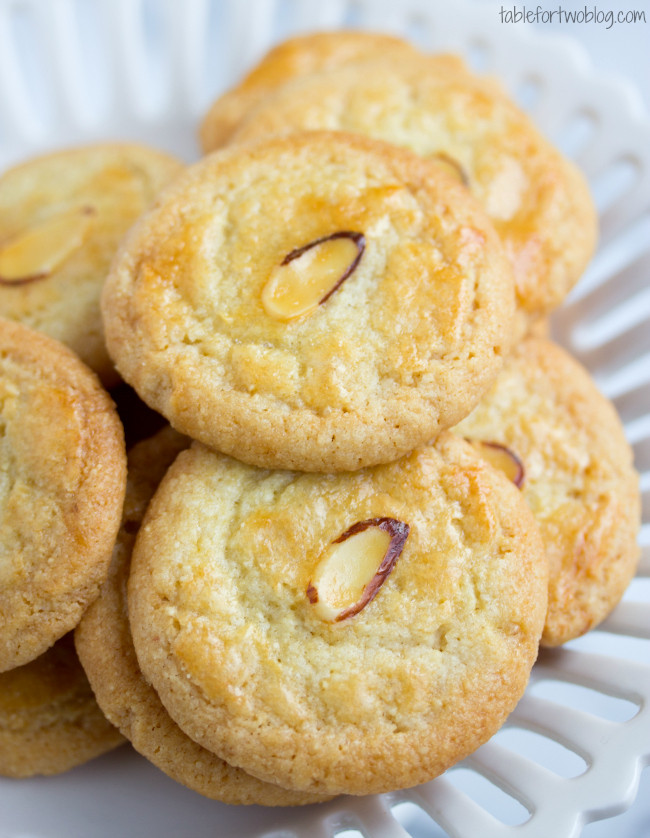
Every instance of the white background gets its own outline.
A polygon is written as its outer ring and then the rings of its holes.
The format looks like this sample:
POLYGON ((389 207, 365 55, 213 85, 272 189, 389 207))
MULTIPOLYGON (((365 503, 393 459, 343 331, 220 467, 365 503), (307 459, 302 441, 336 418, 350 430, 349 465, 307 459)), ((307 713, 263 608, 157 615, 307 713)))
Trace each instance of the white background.
MULTIPOLYGON (((579 41, 587 52, 592 63, 603 73, 620 76, 635 86, 646 112, 650 113, 650 2, 646 0, 598 0, 594 2, 577 2, 573 0, 548 0, 521 2, 503 2, 495 4, 492 0, 475 0, 483 5, 493 5, 496 17, 500 18, 500 10, 508 11, 528 9, 535 12, 539 5, 542 12, 560 9, 591 12, 595 9, 606 13, 611 10, 616 18, 618 11, 645 11, 646 23, 624 24, 615 23, 609 30, 605 25, 594 23, 530 23, 531 27, 542 33, 564 36, 579 41)), ((636 802, 630 810, 620 816, 586 825, 580 838, 650 838, 650 769, 646 768, 642 775, 636 802)), ((503 26, 519 27, 525 24, 507 24, 503 26)), ((553 838, 553 836, 540 836, 540 838, 553 838)))
MULTIPOLYGON (((495 3, 491 0, 489 4, 494 6, 496 18, 500 18, 500 9, 509 10, 525 8, 534 12, 538 6, 544 11, 561 9, 590 12, 596 9, 602 12, 614 11, 614 18, 618 11, 645 11, 647 23, 615 24, 608 30, 605 25, 594 23, 565 23, 531 24, 532 28, 543 33, 566 36, 579 41, 588 52, 593 63, 600 71, 621 76, 635 84, 644 101, 646 110, 650 113, 650 2, 646 0, 602 0, 582 2, 578 0, 542 0, 541 4, 535 0, 495 3)), ((503 24, 516 27, 522 24, 503 24)), ((483 0, 475 0, 485 5, 483 0)))
MULTIPOLYGON (((645 10, 647 23, 625 24, 615 24, 609 29, 595 23, 573 24, 531 24, 537 31, 562 35, 578 40, 587 51, 593 64, 605 73, 621 76, 634 84, 643 100, 646 112, 650 112, 650 3, 645 0, 600 0, 596 3, 571 0, 545 0, 540 4, 544 10, 556 9, 560 6, 566 9, 589 10, 613 11, 616 18, 616 11, 645 10)), ((650 770, 646 768, 642 775, 636 802, 632 808, 618 817, 593 823, 584 828, 581 838, 650 838, 650 770)), ((505 2, 497 6, 495 10, 514 8, 505 2)), ((536 8, 538 4, 529 2, 528 8, 536 8)))
MULTIPOLYGON (((600 0, 596 3, 571 0, 543 0, 539 5, 543 11, 557 10, 561 5, 564 9, 592 11, 595 7, 598 11, 645 10, 648 23, 614 24, 610 30, 597 23, 572 24, 558 23, 532 25, 542 33, 557 35, 578 40, 590 56, 593 64, 603 73, 622 76, 632 82, 638 90, 640 99, 645 103, 646 110, 650 111, 650 3, 645 0, 600 0)), ((643 775, 636 802, 629 811, 615 818, 586 825, 580 838, 650 838, 650 771, 646 770, 643 775)), ((122 777, 122 782, 128 786, 129 776, 121 762, 123 755, 115 754, 107 757, 103 764, 105 772, 115 766, 115 802, 123 805, 128 796, 118 794, 118 775, 122 777)), ((496 18, 501 7, 505 10, 528 8, 534 10, 538 7, 538 2, 496 3, 491 0, 475 0, 479 3, 492 5, 496 18)), ((80 785, 101 767, 96 765, 74 774, 80 785)), ((50 780, 39 783, 44 793, 46 785, 54 794, 58 780, 50 780)), ((443 0, 431 0, 432 5, 444 5, 443 0)), ((176 793, 181 794, 178 790, 169 788, 170 798, 176 793)), ((502 24, 511 27, 520 27, 524 24, 502 24)), ((0 833, 2 833, 2 812, 0 812, 0 833)), ((204 801, 199 801, 193 805, 200 806, 204 801)), ((425 835, 431 836, 430 827, 425 835)), ((544 835, 539 838, 556 838, 544 835)), ((45 4, 53 0, 42 0, 45 4)), ((150 804, 155 807, 155 799, 150 804)))

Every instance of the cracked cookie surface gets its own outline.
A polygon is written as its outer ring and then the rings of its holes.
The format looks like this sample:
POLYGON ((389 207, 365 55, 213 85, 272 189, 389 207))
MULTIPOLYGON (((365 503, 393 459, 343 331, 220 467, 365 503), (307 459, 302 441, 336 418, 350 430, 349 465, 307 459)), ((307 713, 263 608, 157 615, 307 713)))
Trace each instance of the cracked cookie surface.
POLYGON ((126 478, 126 461, 122 427, 112 401, 95 376, 71 351, 53 339, 10 321, 0 320, 0 575, 0 672, 31 661, 77 624, 85 608, 94 599, 107 572, 120 521, 126 478))
POLYGON ((142 755, 175 780, 208 797, 232 804, 250 804, 285 806, 311 803, 324 799, 315 795, 289 791, 269 783, 265 783, 228 764, 189 738, 169 716, 153 688, 141 673, 131 637, 127 613, 126 590, 133 544, 147 506, 158 484, 178 453, 189 445, 189 440, 167 427, 129 451, 129 468, 123 518, 108 578, 102 587, 99 597, 87 610, 75 632, 75 645, 100 706, 106 715, 142 755))
MULTIPOLYGON (((333 32, 318 32, 289 39, 271 49, 240 83, 220 96, 209 109, 200 126, 200 140, 206 154, 228 141, 248 112, 285 83, 296 77, 339 67, 392 53, 402 57, 417 54, 416 49, 403 40, 384 33, 349 30, 340 30, 333 32)), ((446 57, 442 60, 456 61, 446 57)))
MULTIPOLYGON (((500 472, 486 465, 468 443, 444 432, 434 446, 421 448, 398 462, 335 476, 260 470, 212 452, 198 443, 179 455, 154 496, 136 541, 129 584, 129 614, 140 665, 174 719, 194 739, 259 778, 309 792, 364 794, 410 786, 431 779, 493 735, 523 692, 535 657, 546 610, 547 565, 537 527, 521 495, 500 472), (385 520, 393 521, 388 531, 409 531, 392 568, 372 598, 340 620, 319 609, 312 590, 327 601, 338 548, 347 550, 347 566, 378 542, 358 540, 373 528, 380 541, 385 520)), ((377 567, 386 548, 385 540, 373 556, 377 567)))
POLYGON ((542 136, 531 120, 493 79, 477 76, 452 56, 431 56, 412 50, 413 55, 388 52, 381 57, 295 77, 278 86, 248 111, 229 140, 235 143, 298 130, 337 130, 366 135, 405 147, 454 171, 486 211, 503 242, 514 270, 521 327, 556 308, 580 277, 593 253, 597 232, 597 218, 585 178, 580 171, 542 136))
POLYGON ((525 468, 522 492, 538 522, 550 563, 549 608, 541 644, 553 646, 582 635, 603 620, 619 601, 635 572, 639 554, 637 539, 640 523, 640 498, 638 480, 624 430, 612 404, 598 390, 586 370, 562 348, 546 339, 529 339, 514 349, 497 380, 480 404, 454 431, 468 438, 502 444, 514 452, 525 468))
POLYGON ((318 471, 347 470, 395 459, 467 414, 498 372, 510 342, 514 303, 513 280, 500 242, 478 205, 449 175, 410 152, 362 137, 317 131, 223 150, 190 167, 128 234, 105 286, 102 301, 108 348, 124 378, 178 430, 218 450, 256 465, 318 471), (343 258, 332 242, 345 237, 363 237, 363 253, 351 273, 336 287, 331 267, 343 258), (314 305, 295 316, 287 306, 300 300, 306 286, 314 305), (320 299, 310 287, 324 276, 331 279, 330 293, 320 299))
POLYGON ((151 203, 157 194, 182 168, 181 163, 171 156, 144 146, 114 143, 75 148, 32 159, 10 169, 0 177, 0 315, 43 332, 67 345, 111 387, 118 379, 105 347, 99 304, 101 289, 119 242, 129 227, 151 203))

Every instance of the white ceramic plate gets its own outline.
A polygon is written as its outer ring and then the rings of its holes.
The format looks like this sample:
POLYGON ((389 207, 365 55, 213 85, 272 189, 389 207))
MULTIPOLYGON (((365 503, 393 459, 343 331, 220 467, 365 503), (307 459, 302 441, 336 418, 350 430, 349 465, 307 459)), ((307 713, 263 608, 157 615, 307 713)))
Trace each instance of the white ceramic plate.
POLYGON ((228 807, 205 799, 174 783, 126 747, 59 777, 15 781, 0 779, 0 838, 108 838, 113 836, 219 838, 257 836, 326 838, 339 833, 385 838, 410 835, 463 838, 576 838, 584 823, 620 812, 633 802, 641 768, 650 758, 650 315, 650 126, 631 91, 599 75, 573 42, 539 37, 520 27, 503 27, 493 7, 406 0, 398 4, 363 0, 0 0, 0 167, 41 151, 98 139, 136 139, 174 152, 190 160, 198 154, 194 139, 197 120, 209 103, 273 42, 300 30, 346 26, 373 28, 405 35, 426 49, 460 50, 477 69, 497 73, 547 134, 583 167, 592 185, 601 217, 602 242, 593 264, 554 321, 555 336, 587 365, 619 410, 636 453, 644 500, 643 555, 640 576, 603 629, 540 657, 526 694, 506 727, 472 757, 434 781, 410 791, 362 799, 343 798, 321 806, 295 810, 228 807))

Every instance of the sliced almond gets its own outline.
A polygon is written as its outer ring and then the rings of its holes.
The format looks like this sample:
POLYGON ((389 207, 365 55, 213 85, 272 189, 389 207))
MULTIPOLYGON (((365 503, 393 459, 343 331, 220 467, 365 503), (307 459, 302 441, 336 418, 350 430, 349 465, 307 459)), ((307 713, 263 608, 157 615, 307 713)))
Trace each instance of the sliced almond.
POLYGON ((409 525, 394 518, 373 518, 355 524, 330 544, 322 554, 305 592, 317 615, 326 622, 339 622, 355 615, 371 602, 390 573, 401 553, 409 533, 409 525))
POLYGON ((18 285, 45 278, 53 272, 76 250, 82 245, 89 231, 94 211, 91 207, 81 207, 54 216, 30 228, 9 240, 0 249, 0 283, 7 285, 18 285))
POLYGON ((523 485, 525 474, 524 465, 517 455, 509 448, 499 443, 484 441, 470 440, 484 459, 488 461, 491 465, 499 469, 519 488, 523 485))
POLYGON ((469 187, 470 183, 468 175, 463 166, 454 158, 444 152, 438 152, 431 157, 437 163, 443 166, 447 172, 451 174, 463 184, 467 187, 469 187))
POLYGON ((362 233, 338 232, 329 236, 321 238, 290 252, 273 271, 262 292, 262 304, 269 315, 279 320, 288 321, 310 313, 326 301, 353 272, 359 263, 365 248, 365 239, 362 233))

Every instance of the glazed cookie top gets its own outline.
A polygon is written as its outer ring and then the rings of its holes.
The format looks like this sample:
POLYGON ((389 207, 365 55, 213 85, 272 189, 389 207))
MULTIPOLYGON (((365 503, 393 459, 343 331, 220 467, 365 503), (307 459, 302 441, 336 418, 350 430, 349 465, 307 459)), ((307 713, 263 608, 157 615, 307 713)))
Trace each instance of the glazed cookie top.
POLYGON ((353 63, 372 57, 380 57, 390 52, 400 56, 416 53, 415 49, 406 42, 396 37, 380 33, 341 30, 332 32, 320 32, 294 37, 276 46, 268 52, 255 68, 235 87, 225 93, 215 101, 206 115, 200 127, 200 138, 203 150, 207 153, 226 143, 247 112, 285 83, 295 77, 353 63))
POLYGON ((66 635, 34 661, 0 674, 0 776, 23 777, 39 774, 55 774, 65 771, 115 747, 124 741, 118 731, 108 722, 99 709, 88 681, 75 653, 71 635, 66 635))
POLYGON ((433 447, 420 448, 396 463, 334 476, 258 470, 197 445, 179 455, 154 496, 135 544, 129 587, 129 609, 134 642, 142 669, 179 725, 194 739, 258 777, 312 792, 367 794, 426 782, 472 751, 496 731, 523 692, 535 657, 546 609, 547 565, 537 528, 517 489, 500 473, 483 462, 469 444, 444 432, 433 447))
POLYGON ((156 693, 141 673, 131 638, 126 603, 126 588, 133 544, 147 506, 158 484, 178 453, 190 444, 188 440, 168 427, 138 444, 129 452, 127 489, 122 522, 108 578, 103 586, 99 597, 87 610, 75 632, 75 645, 100 706, 106 715, 132 743, 137 750, 171 777, 205 796, 231 804, 292 805, 314 802, 323 798, 284 790, 277 786, 263 782, 228 764, 187 737, 168 715, 156 693))
POLYGON ((96 597, 106 573, 119 525, 126 478, 123 432, 113 404, 93 373, 65 346, 22 325, 0 320, 0 564, 0 672, 30 661, 76 625, 88 604, 96 597))
POLYGON ((128 228, 145 209, 164 185, 180 171, 182 165, 170 156, 146 147, 123 144, 106 144, 62 151, 28 161, 4 173, 0 178, 0 315, 44 332, 68 345, 110 386, 116 381, 116 375, 104 345, 99 303, 101 289, 119 241, 128 228))
POLYGON ((511 101, 493 80, 475 76, 459 61, 455 64, 422 54, 394 56, 390 53, 380 58, 298 78, 284 84, 248 112, 231 139, 234 143, 294 130, 332 129, 363 134, 402 146, 443 164, 464 182, 485 209, 503 241, 514 269, 519 309, 527 316, 540 317, 558 305, 581 275, 594 250, 596 235, 596 216, 586 183, 580 172, 541 136, 529 118, 511 101))
MULTIPOLYGON (((496 450, 508 467, 508 451, 522 462, 511 466, 540 527, 550 564, 549 605, 542 643, 551 647, 583 634, 603 620, 616 605, 635 572, 639 551, 636 540, 640 524, 640 505, 637 476, 633 468, 631 452, 618 416, 610 402, 600 394, 587 372, 560 347, 545 339, 528 339, 514 350, 497 380, 475 411, 454 430, 465 437, 506 446, 507 452, 496 450)), ((488 447, 487 456, 496 452, 488 447)))
POLYGON ((468 413, 497 373, 509 344, 514 303, 512 278, 496 234, 475 201, 444 171, 411 153, 366 138, 318 131, 217 151, 186 171, 127 236, 105 285, 102 303, 108 348, 120 372, 146 402, 167 417, 175 428, 214 448, 256 465, 325 471, 353 469, 399 457, 468 413))

